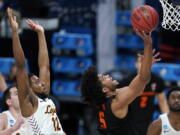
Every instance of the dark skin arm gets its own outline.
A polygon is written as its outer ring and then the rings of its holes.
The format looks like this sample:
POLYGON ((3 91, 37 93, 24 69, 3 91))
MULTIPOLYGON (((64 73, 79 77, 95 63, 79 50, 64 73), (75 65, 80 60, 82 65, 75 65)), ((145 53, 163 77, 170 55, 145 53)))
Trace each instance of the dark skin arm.
POLYGON ((39 74, 40 80, 45 83, 47 88, 46 91, 44 91, 45 94, 49 94, 50 90, 50 78, 49 63, 49 59, 47 45, 45 36, 44 32, 44 28, 37 22, 32 21, 32 20, 29 19, 26 21, 27 23, 32 29, 33 30, 38 34, 39 46, 38 58, 39 70, 40 71, 39 74))
POLYGON ((8 16, 10 24, 10 26, 12 30, 13 52, 15 60, 16 60, 17 68, 17 76, 16 74, 18 89, 18 94, 19 100, 22 116, 27 117, 31 116, 35 111, 36 110, 38 105, 38 101, 34 94, 33 93, 30 87, 28 75, 25 66, 25 58, 23 50, 20 43, 18 32, 18 23, 16 22, 16 18, 17 17, 13 16, 13 12, 12 9, 8 8, 7 11, 8 16))
POLYGON ((162 123, 160 119, 157 120, 150 124, 149 129, 148 127, 147 135, 160 135, 161 134, 162 126, 161 128, 162 123))
POLYGON ((142 94, 146 85, 149 81, 151 77, 151 68, 153 59, 152 46, 152 39, 150 34, 148 34, 148 35, 143 32, 140 32, 136 31, 139 36, 144 40, 144 53, 142 63, 139 71, 135 78, 130 82, 129 86, 121 88, 122 89, 117 89, 116 96, 116 98, 112 101, 112 105, 111 105, 113 113, 118 117, 121 117, 119 118, 125 117, 128 111, 128 106, 134 99, 142 94))

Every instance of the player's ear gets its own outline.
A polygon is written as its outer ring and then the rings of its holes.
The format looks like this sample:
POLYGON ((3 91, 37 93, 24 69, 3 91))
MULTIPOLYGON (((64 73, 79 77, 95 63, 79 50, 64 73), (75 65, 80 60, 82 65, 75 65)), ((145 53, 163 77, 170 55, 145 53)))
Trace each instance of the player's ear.
POLYGON ((102 91, 104 92, 102 93, 107 93, 108 89, 107 87, 103 87, 102 91))
POLYGON ((8 106, 12 104, 10 99, 8 99, 7 98, 6 103, 8 106))

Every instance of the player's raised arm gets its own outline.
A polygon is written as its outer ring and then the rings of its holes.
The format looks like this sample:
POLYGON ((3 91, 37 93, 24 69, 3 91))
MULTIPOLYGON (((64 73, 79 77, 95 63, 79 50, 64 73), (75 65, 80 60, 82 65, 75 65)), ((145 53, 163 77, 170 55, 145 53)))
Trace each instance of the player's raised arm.
POLYGON ((40 80, 44 82, 46 84, 47 88, 45 92, 47 94, 49 94, 50 88, 50 78, 49 63, 49 59, 47 45, 45 36, 44 32, 44 28, 37 22, 32 21, 34 20, 29 19, 25 21, 27 22, 27 23, 36 33, 37 31, 39 43, 38 62, 39 66, 39 74, 40 80))
POLYGON ((12 29, 13 51, 14 56, 17 66, 17 72, 16 79, 17 77, 18 94, 21 111, 23 116, 26 117, 30 116, 34 110, 34 106, 37 106, 38 102, 36 98, 31 90, 29 84, 30 86, 29 81, 28 74, 25 67, 25 58, 23 50, 20 43, 18 32, 18 23, 16 22, 16 18, 13 14, 13 13, 12 9, 8 8, 7 11, 8 16, 10 24, 11 29, 12 29))
POLYGON ((126 107, 127 108, 130 103, 138 96, 142 93, 147 83, 149 82, 151 74, 151 69, 153 58, 152 45, 152 41, 151 36, 150 34, 146 34, 143 32, 137 32, 137 33, 144 41, 144 53, 142 63, 139 71, 135 78, 130 82, 129 86, 122 88, 117 90, 117 95, 114 101, 113 102, 112 107, 113 105, 114 110, 118 110, 124 108, 122 107, 126 107))

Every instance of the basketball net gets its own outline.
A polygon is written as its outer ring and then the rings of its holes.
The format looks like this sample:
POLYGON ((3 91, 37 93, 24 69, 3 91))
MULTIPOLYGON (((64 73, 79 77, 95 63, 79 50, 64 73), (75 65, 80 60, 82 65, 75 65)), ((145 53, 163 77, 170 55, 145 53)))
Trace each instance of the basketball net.
POLYGON ((180 6, 176 6, 171 3, 168 3, 168 0, 160 0, 161 4, 163 8, 163 18, 162 27, 165 29, 175 31, 180 31, 180 6))

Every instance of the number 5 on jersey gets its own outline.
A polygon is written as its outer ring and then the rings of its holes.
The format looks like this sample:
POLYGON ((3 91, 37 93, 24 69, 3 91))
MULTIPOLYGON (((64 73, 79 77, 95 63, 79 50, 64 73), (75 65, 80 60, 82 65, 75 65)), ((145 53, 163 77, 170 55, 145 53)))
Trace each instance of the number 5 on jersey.
POLYGON ((106 122, 104 118, 104 112, 100 111, 99 114, 99 120, 101 124, 101 126, 100 124, 101 128, 105 128, 103 129, 107 128, 107 126, 106 122))

